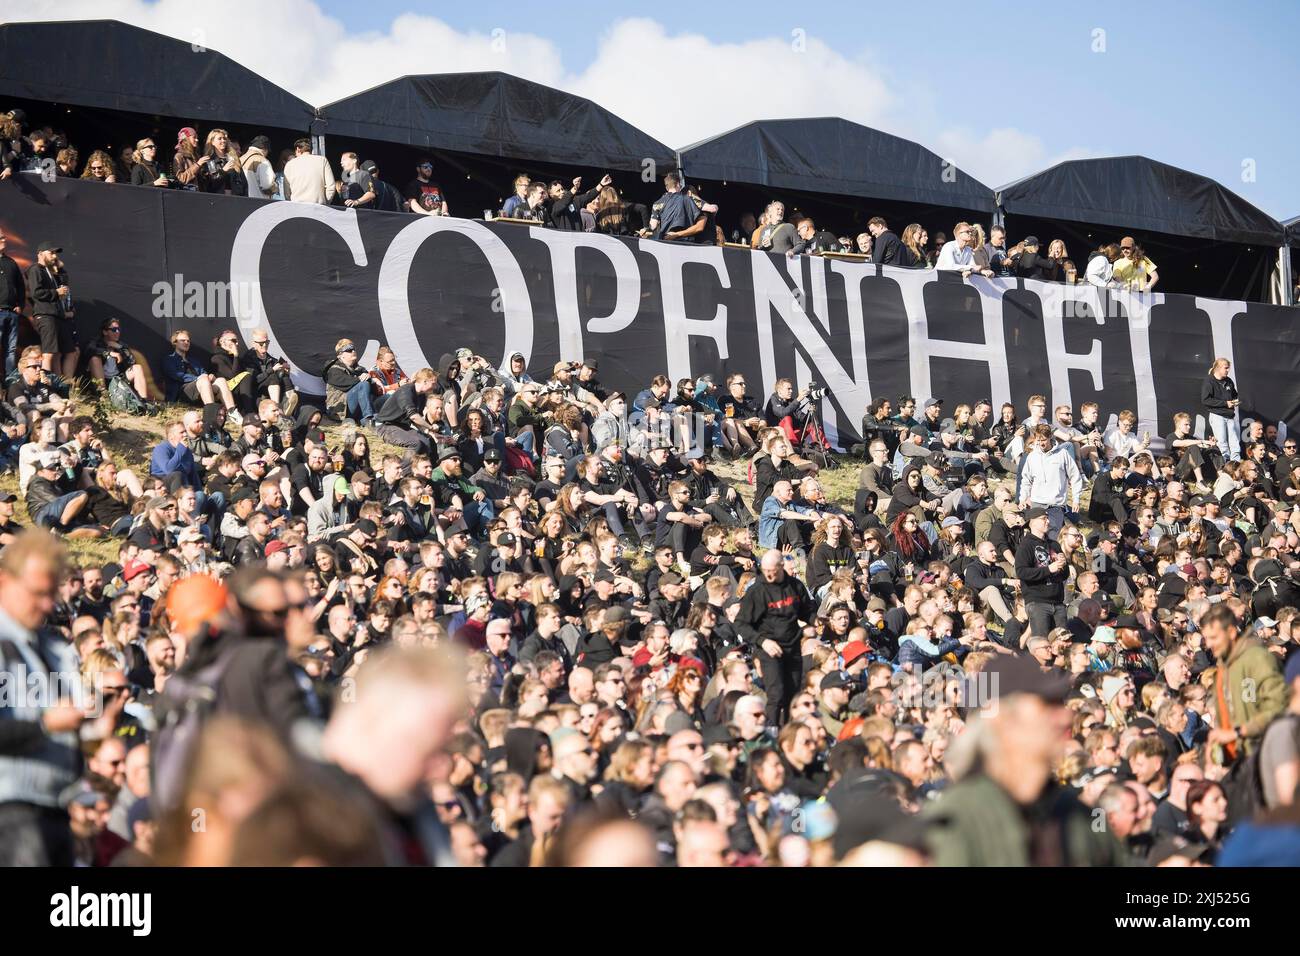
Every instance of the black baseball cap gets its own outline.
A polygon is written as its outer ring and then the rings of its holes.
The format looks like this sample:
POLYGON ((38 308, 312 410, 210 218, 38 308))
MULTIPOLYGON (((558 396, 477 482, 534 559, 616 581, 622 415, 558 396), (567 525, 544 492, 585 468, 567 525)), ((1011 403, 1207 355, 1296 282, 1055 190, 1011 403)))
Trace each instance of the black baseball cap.
POLYGON ((970 675, 965 690, 967 706, 977 707, 1003 697, 1021 693, 1034 695, 1049 703, 1064 704, 1071 690, 1071 681, 1062 673, 1045 673, 1033 659, 1025 654, 997 655, 978 673, 970 675))
POLYGON ((485 451, 483 458, 484 462, 502 462, 502 457, 501 452, 495 448, 490 448, 485 451))
POLYGON ((40 243, 37 249, 38 253, 43 252, 51 252, 60 253, 63 251, 61 246, 54 242, 46 240, 40 243))
POLYGON ((1048 512, 1046 508, 1034 506, 1027 509, 1024 513, 1024 517, 1027 522, 1037 518, 1048 517, 1048 512))

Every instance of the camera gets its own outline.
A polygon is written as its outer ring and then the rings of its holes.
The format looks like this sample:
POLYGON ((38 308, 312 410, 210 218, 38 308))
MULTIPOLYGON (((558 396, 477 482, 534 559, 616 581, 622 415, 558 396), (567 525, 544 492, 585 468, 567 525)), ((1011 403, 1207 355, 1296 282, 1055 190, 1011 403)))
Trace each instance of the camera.
POLYGON ((827 395, 831 394, 831 390, 825 386, 814 381, 809 383, 806 391, 808 400, 813 401, 820 401, 827 395))

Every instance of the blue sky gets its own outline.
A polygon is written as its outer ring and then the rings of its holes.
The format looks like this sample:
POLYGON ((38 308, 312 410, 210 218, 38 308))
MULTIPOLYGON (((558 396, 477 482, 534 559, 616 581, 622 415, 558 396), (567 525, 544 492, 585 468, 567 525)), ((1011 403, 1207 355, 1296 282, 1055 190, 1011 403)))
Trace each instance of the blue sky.
MULTIPOLYGON (((1297 80, 1295 43, 1300 36, 1300 3, 1285 2, 1096 4, 1092 5, 1029 4, 805 3, 645 4, 586 2, 539 6, 489 0, 469 4, 417 6, 403 0, 373 0, 361 5, 328 0, 321 7, 353 31, 368 31, 408 10, 435 16, 461 31, 525 30, 551 40, 559 49, 566 69, 578 73, 596 57, 602 33, 620 17, 652 17, 673 30, 690 30, 718 43, 789 36, 800 27, 848 58, 861 58, 883 70, 903 99, 904 112, 916 111, 924 125, 981 129, 1005 124, 1039 137, 1053 157, 1079 148, 1095 155, 1140 153, 1211 176, 1278 218, 1300 215, 1300 122, 1296 118, 1297 80), (1255 159, 1256 182, 1242 183, 1242 161, 1255 159), (1105 29, 1105 53, 1092 53, 1093 29, 1105 29)), ((660 66, 649 49, 644 65, 647 83, 660 66)), ((700 89, 699 109, 707 109, 708 89, 700 89)), ((755 79, 780 83, 779 75, 765 78, 756 70, 755 79)), ((734 124, 718 116, 719 131, 734 124)))

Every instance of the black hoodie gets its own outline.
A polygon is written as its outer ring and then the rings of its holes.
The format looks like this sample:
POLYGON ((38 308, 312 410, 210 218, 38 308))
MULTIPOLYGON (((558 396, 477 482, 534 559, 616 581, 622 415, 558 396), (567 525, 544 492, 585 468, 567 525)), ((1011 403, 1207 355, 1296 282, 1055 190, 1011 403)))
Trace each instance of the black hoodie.
POLYGON ((801 638, 800 621, 812 622, 815 611, 815 606, 805 586, 790 574, 785 573, 780 581, 770 582, 760 574, 742 598, 740 608, 734 623, 741 636, 755 648, 760 647, 763 641, 769 639, 776 641, 786 653, 797 652, 801 638))
POLYGON ((1027 530, 1017 549, 1015 564, 1016 578, 1022 582, 1022 594, 1026 603, 1064 604, 1064 585, 1069 573, 1068 566, 1057 572, 1050 571, 1047 566, 1062 551, 1056 542, 1037 537, 1027 530))

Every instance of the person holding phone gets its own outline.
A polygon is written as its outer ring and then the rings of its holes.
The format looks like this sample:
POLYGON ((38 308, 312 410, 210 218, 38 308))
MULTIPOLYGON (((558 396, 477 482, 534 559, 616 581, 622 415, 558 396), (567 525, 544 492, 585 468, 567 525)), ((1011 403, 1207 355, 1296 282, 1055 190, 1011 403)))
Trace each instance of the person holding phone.
POLYGON ((1241 461, 1241 440, 1238 413, 1240 400, 1235 383, 1230 376, 1231 361, 1224 357, 1217 357, 1208 372, 1206 380, 1202 383, 1201 398, 1210 429, 1221 450, 1225 451, 1227 461, 1241 461))

